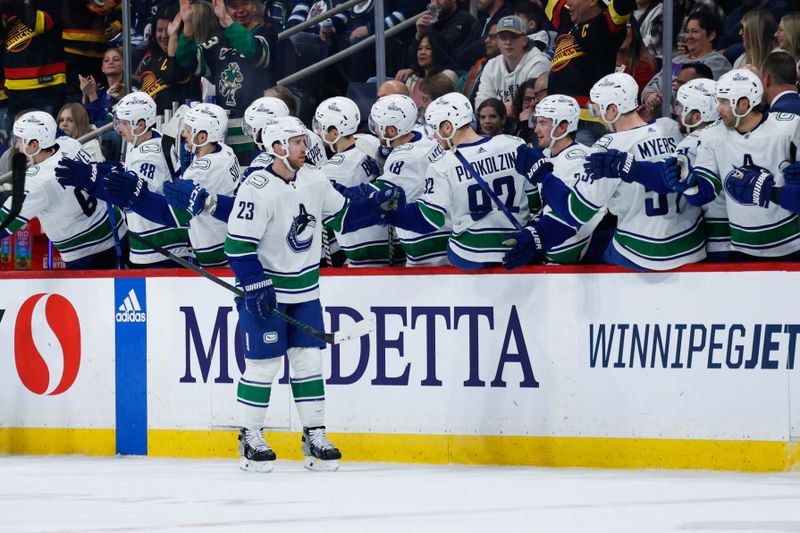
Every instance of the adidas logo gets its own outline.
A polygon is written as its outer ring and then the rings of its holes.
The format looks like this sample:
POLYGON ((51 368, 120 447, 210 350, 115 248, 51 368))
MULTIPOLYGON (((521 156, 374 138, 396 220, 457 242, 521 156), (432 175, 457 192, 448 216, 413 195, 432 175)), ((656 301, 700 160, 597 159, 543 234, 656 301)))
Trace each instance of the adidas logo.
POLYGON ((146 314, 142 309, 135 292, 132 288, 119 307, 115 317, 117 322, 146 322, 146 314))
POLYGON ((487 151, 482 147, 481 146, 477 152, 477 154, 485 153, 487 151))

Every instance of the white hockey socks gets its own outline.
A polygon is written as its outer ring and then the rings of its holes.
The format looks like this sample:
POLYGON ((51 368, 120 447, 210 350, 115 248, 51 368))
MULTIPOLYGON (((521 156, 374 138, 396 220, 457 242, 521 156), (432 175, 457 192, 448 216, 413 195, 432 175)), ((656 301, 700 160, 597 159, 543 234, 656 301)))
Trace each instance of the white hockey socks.
POLYGON ((271 385, 281 365, 281 357, 260 360, 254 359, 247 359, 245 372, 239 381, 237 391, 237 400, 239 404, 241 423, 242 427, 253 430, 259 430, 263 426, 270 399, 271 385))
POLYGON ((305 428, 324 426, 324 382, 322 374, 322 351, 318 348, 289 348, 288 357, 292 371, 291 388, 301 422, 305 428))

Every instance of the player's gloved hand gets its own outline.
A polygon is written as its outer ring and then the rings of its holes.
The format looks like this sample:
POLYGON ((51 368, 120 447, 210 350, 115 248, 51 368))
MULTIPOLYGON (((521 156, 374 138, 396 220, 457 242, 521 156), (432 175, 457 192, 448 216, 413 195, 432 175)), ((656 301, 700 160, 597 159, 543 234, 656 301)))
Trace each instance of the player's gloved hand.
POLYGON ((544 246, 536 226, 536 221, 532 220, 521 230, 511 234, 502 244, 513 247, 505 253, 503 260, 503 266, 507 269, 512 270, 523 266, 535 261, 540 261, 544 256, 544 246))
POLYGON ((58 182, 64 187, 71 186, 93 194, 98 184, 98 167, 79 160, 64 157, 60 160, 54 171, 58 182))
POLYGON ((277 302, 276 293, 271 279, 265 276, 242 282, 243 289, 245 293, 244 297, 246 309, 252 314, 259 316, 263 318, 268 318, 271 314, 271 310, 277 308, 277 302))
POLYGON ((742 205, 751 206, 769 207, 772 194, 772 190, 775 184, 773 175, 768 170, 757 167, 737 167, 728 174, 724 181, 725 189, 734 200, 742 205))
POLYGON ((594 180, 604 178, 618 178, 630 183, 634 182, 639 172, 639 164, 631 154, 613 149, 590 154, 584 164, 584 169, 590 180, 594 180))
POLYGON ((103 186, 110 200, 114 203, 123 207, 132 207, 139 203, 147 193, 148 189, 146 181, 131 171, 118 171, 116 170, 109 173, 103 180, 103 186))
POLYGON ((788 166, 783 170, 783 174, 784 180, 786 185, 800 185, 800 162, 795 162, 788 166))
POLYGON ((676 154, 675 156, 665 159, 662 168, 662 175, 665 185, 676 192, 688 195, 694 195, 699 192, 699 188, 696 184, 696 176, 691 172, 691 168, 687 157, 682 154, 676 154))
POLYGON ((515 164, 515 168, 517 172, 525 176, 532 183, 540 183, 544 176, 553 170, 553 164, 545 158, 543 152, 536 147, 530 147, 524 144, 517 147, 517 158, 515 164))
POLYGON ((332 184, 335 189, 347 199, 352 201, 361 198, 366 198, 377 189, 365 182, 359 185, 348 187, 333 180, 332 184))
POLYGON ((374 190, 368 195, 369 206, 375 215, 382 220, 386 220, 390 211, 401 210, 405 207, 406 202, 404 189, 396 186, 390 186, 382 189, 374 190))
POLYGON ((195 216, 202 212, 205 207, 209 194, 207 190, 196 184, 191 180, 178 180, 175 182, 166 181, 163 186, 164 197, 167 203, 174 208, 177 209, 190 211, 195 216))

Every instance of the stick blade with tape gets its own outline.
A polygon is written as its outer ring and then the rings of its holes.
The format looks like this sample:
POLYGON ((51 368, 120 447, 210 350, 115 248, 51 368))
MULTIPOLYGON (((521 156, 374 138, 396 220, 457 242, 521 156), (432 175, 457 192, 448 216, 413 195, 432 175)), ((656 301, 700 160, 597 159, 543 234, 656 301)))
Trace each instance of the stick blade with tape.
POLYGON ((346 331, 337 331, 333 334, 334 338, 334 342, 331 344, 338 344, 367 335, 375 329, 375 323, 373 319, 369 318, 370 319, 365 319, 356 323, 353 327, 346 331))
POLYGON ((25 196, 25 182, 27 166, 27 159, 25 155, 18 152, 13 155, 12 160, 12 172, 11 183, 12 187, 11 204, 10 209, 2 223, 0 223, 0 231, 2 231, 18 216, 21 211, 25 196))

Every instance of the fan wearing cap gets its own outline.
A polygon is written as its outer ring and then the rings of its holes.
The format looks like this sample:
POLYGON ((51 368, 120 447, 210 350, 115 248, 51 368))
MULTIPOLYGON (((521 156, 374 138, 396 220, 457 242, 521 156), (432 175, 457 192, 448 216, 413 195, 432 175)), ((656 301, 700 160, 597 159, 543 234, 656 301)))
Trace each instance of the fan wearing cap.
POLYGON ((589 146, 603 134, 601 121, 589 113, 589 92, 593 85, 605 75, 615 72, 617 52, 626 38, 626 24, 636 5, 635 0, 548 0, 545 6, 545 13, 558 33, 549 81, 549 94, 563 94, 575 97, 582 109, 577 137, 577 141, 589 146))
POLYGON ((476 108, 487 98, 496 98, 505 103, 508 115, 513 116, 513 98, 520 85, 529 79, 534 79, 550 69, 550 58, 533 45, 526 35, 526 29, 521 19, 515 16, 507 16, 500 19, 497 24, 496 40, 500 55, 489 60, 483 70, 475 100, 476 108))
MULTIPOLYGON (((117 231, 120 238, 124 237, 127 231, 120 210, 115 210, 113 219, 115 226, 112 230, 112 219, 109 215, 106 204, 74 187, 62 185, 57 179, 56 168, 65 161, 77 160, 76 164, 91 171, 89 155, 80 149, 80 145, 74 141, 61 144, 56 139, 56 123, 52 116, 39 110, 23 114, 14 122, 13 133, 16 139, 16 149, 27 157, 29 165, 26 173, 25 198, 21 211, 0 235, 0 239, 7 237, 37 216, 44 232, 60 252, 67 268, 71 270, 94 269, 110 269, 119 267, 115 246, 113 232, 117 231)), ((8 216, 11 199, 7 199, 6 205, 0 207, 0 222, 8 216)))

